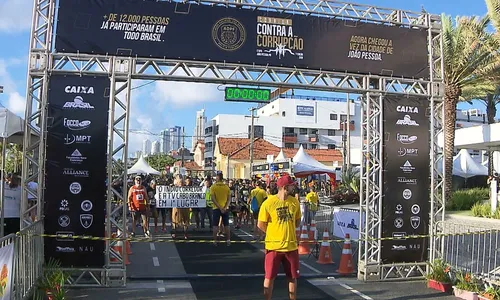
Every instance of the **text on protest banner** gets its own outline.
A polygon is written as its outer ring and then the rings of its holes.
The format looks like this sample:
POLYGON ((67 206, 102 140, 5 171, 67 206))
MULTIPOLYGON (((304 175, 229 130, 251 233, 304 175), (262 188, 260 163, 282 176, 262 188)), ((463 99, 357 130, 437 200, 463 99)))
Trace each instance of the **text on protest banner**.
POLYGON ((156 189, 156 196, 155 196, 157 208, 202 208, 206 207, 206 203, 205 194, 202 187, 195 186, 189 187, 179 187, 161 186, 157 186, 156 189))

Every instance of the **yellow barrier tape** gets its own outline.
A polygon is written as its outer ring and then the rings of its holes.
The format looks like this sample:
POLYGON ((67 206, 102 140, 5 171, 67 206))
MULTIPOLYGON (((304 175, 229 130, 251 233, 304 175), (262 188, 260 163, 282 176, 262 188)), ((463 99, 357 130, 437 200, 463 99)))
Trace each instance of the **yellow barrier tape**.
MULTIPOLYGON (((33 234, 17 232, 16 235, 20 236, 23 235, 28 235, 34 237, 54 238, 65 239, 76 239, 100 241, 118 241, 141 242, 151 242, 184 243, 213 243, 213 240, 175 239, 162 237, 100 237, 77 235, 72 235, 62 234, 58 235, 46 234, 33 234)), ((483 230, 485 231, 480 231, 460 233, 450 233, 446 234, 442 233, 433 235, 409 235, 405 237, 397 238, 391 237, 367 239, 348 239, 352 242, 375 241, 388 241, 395 240, 399 241, 413 239, 436 237, 462 236, 495 233, 499 233, 500 230, 483 230)), ((346 241, 346 239, 329 239, 327 240, 319 239, 317 240, 313 240, 299 241, 299 243, 318 243, 322 242, 337 243, 335 242, 341 243, 346 241)), ((245 244, 249 243, 253 244, 260 243, 265 243, 265 241, 255 240, 246 241, 242 240, 240 241, 231 241, 231 243, 238 244, 245 244)), ((225 243, 227 241, 220 241, 225 243)), ((273 241, 266 241, 272 243, 273 241)), ((283 242, 281 241, 274 241, 277 242, 283 242)))

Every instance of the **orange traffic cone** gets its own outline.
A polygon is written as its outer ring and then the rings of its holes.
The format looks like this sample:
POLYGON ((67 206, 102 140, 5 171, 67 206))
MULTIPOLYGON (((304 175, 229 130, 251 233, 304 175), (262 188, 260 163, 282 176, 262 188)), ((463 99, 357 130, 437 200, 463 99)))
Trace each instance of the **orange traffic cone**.
POLYGON ((327 229, 325 228, 323 235, 323 240, 321 244, 320 252, 319 257, 317 263, 322 264, 333 264, 331 252, 331 248, 329 240, 329 234, 327 229))
POLYGON ((340 262, 339 268, 337 272, 342 275, 348 275, 353 273, 354 271, 352 259, 351 243, 349 234, 346 234, 340 262))
POLYGON ((309 254, 310 253, 310 249, 308 241, 307 225, 303 225, 300 237, 299 245, 298 249, 299 255, 309 254))
POLYGON ((299 241, 300 237, 300 232, 301 234, 300 228, 300 224, 299 227, 296 228, 296 240, 299 241))
MULTIPOLYGON (((128 259, 128 255, 126 251, 123 251, 123 241, 121 240, 111 247, 121 256, 122 256, 123 260, 126 265, 130 265, 130 261, 128 259)), ((110 256, 111 263, 112 262, 119 262, 118 259, 112 256, 110 256)), ((114 232, 111 237, 116 238, 116 234, 114 232)))
POLYGON ((316 223, 314 219, 311 222, 310 226, 309 235, 309 240, 312 241, 316 241, 318 237, 316 226, 316 223))

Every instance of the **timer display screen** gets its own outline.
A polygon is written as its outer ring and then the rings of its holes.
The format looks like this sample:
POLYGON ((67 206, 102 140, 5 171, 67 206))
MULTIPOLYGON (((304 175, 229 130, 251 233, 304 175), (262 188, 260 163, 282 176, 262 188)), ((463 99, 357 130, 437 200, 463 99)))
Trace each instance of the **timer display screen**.
POLYGON ((225 101, 242 102, 252 102, 265 103, 269 103, 270 101, 271 90, 269 89, 244 88, 239 87, 225 87, 225 101))

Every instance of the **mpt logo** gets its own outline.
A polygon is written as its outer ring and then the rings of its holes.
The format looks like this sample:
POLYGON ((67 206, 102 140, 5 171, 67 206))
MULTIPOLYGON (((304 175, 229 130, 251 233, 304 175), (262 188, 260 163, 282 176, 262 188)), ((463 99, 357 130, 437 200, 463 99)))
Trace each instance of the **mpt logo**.
POLYGON ((87 135, 80 135, 66 134, 66 136, 64 139, 65 146, 66 145, 70 145, 75 143, 78 144, 90 144, 91 142, 91 136, 87 135))
POLYGON ((398 156, 402 157, 407 156, 418 156, 418 149, 414 148, 399 148, 398 152, 398 156))
POLYGON ((404 117, 396 122, 396 125, 413 126, 419 126, 419 125, 416 121, 412 120, 410 115, 405 115, 404 117))

